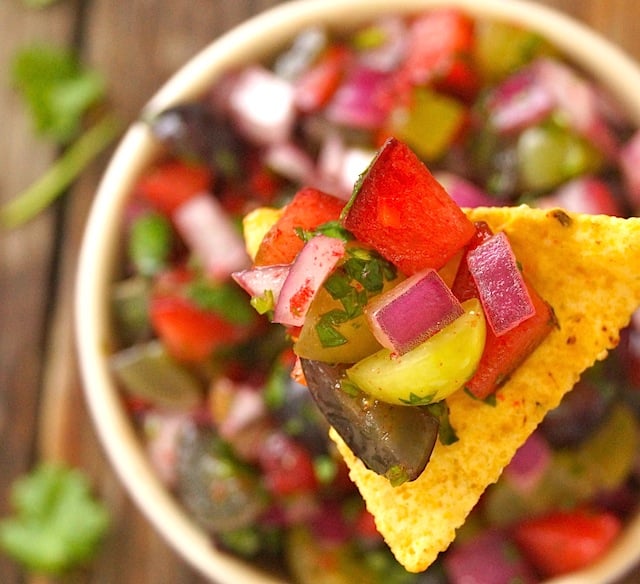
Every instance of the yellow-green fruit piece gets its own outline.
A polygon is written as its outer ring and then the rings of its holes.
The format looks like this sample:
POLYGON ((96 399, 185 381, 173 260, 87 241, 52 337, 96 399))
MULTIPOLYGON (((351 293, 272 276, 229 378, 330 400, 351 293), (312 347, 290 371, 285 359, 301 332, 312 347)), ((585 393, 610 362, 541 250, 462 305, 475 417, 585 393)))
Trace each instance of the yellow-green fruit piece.
POLYGON ((347 370, 348 378, 364 392, 377 399, 390 403, 404 405, 425 405, 441 401, 460 388, 471 378, 477 367, 484 349, 486 334, 486 325, 480 302, 476 299, 470 299, 462 304, 465 312, 462 316, 411 351, 399 356, 384 348, 360 361, 347 370))

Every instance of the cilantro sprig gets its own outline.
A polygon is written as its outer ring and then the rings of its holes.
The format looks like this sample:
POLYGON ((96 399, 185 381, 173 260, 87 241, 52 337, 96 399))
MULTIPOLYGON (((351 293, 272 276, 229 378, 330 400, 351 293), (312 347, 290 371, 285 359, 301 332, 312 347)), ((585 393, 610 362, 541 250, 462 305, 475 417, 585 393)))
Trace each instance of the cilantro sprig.
POLYGON ((112 114, 105 114, 92 126, 85 130, 83 125, 88 112, 102 104, 105 98, 106 84, 100 73, 82 66, 74 52, 65 49, 43 45, 34 45, 21 49, 14 57, 11 69, 11 82, 23 99, 31 115, 35 134, 64 149, 63 153, 42 177, 0 209, 0 224, 8 228, 16 227, 28 221, 44 209, 66 190, 85 167, 117 137, 121 130, 120 124, 112 114))
POLYGON ((325 280, 324 287, 334 300, 338 300, 342 307, 328 311, 321 316, 315 326, 316 333, 323 347, 338 347, 349 341, 339 330, 339 326, 363 314, 364 307, 372 296, 380 293, 383 289, 385 281, 390 281, 396 278, 397 272, 395 266, 380 256, 372 250, 356 247, 347 247, 347 259, 325 280))
POLYGON ((13 558, 35 573, 57 575, 89 561, 97 550, 109 526, 109 515, 103 504, 92 496, 87 479, 80 471, 58 464, 40 464, 32 472, 14 481, 10 494, 14 515, 0 520, 0 547, 13 558))

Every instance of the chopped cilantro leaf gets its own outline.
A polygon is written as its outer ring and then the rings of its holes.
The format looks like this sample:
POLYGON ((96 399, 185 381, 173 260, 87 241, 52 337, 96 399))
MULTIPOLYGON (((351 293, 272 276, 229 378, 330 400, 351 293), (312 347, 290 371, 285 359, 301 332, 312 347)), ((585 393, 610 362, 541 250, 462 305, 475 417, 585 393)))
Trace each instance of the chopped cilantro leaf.
POLYGON ((385 280, 393 280, 396 276, 396 270, 391 264, 372 251, 364 248, 348 247, 347 252, 348 257, 327 279, 323 285, 332 298, 339 301, 342 306, 342 310, 332 310, 321 316, 315 327, 319 339, 323 347, 336 347, 344 344, 349 341, 335 327, 363 314, 364 307, 371 297, 381 292, 384 288, 385 280))
POLYGON ((275 300, 274 295, 272 290, 266 290, 262 296, 256 296, 251 298, 250 304, 258 314, 263 315, 268 313, 274 310, 275 306, 275 300))
POLYGON ((315 236, 320 234, 339 239, 346 242, 351 241, 353 237, 350 232, 343 227, 339 221, 329 221, 310 230, 306 230, 298 227, 295 228, 296 235, 306 243, 315 236))
POLYGON ((440 425, 439 426, 439 440, 444 445, 449 445, 458 441, 458 437, 450 421, 449 414, 449 407, 445 400, 426 406, 432 415, 438 417, 440 425))
POLYGON ((35 573, 59 574, 71 568, 89 561, 97 549, 108 527, 109 519, 106 508, 92 497, 87 480, 80 471, 55 464, 42 464, 27 475, 18 479, 12 486, 11 499, 15 514, 0 521, 0 548, 35 573))
POLYGON ((346 312, 338 310, 332 310, 322 315, 316 324, 315 329, 319 339, 323 347, 335 347, 343 345, 347 343, 348 339, 337 330, 336 326, 349 320, 349 316, 346 312))
POLYGON ((23 49, 16 54, 12 68, 12 79, 15 86, 22 95, 30 109, 37 134, 53 139, 60 144, 67 144, 79 134, 82 118, 91 106, 95 105, 104 98, 105 86, 103 78, 95 71, 83 68, 75 55, 68 50, 42 45, 35 45, 23 49))
POLYGON ((203 280, 197 280, 188 286, 187 293, 188 297, 192 300, 201 308, 215 312, 233 324, 246 325, 251 323, 254 319, 255 315, 247 298, 234 284, 227 283, 219 285, 210 283, 203 280))

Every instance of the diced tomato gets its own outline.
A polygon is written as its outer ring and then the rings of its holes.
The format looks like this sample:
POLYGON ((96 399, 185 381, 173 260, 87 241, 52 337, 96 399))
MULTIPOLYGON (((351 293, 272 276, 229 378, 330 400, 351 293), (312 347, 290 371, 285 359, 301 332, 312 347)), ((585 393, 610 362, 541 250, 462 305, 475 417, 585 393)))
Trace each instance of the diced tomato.
POLYGON ((580 509, 571 511, 559 511, 543 516, 526 520, 514 528, 514 539, 525 555, 540 572, 544 576, 551 577, 572 572, 591 565, 607 551, 621 529, 621 520, 610 512, 592 512, 580 509))
POLYGON ((365 174, 351 202, 343 224, 362 242, 370 245, 407 275, 429 268, 438 269, 445 265, 469 240, 476 231, 473 224, 408 146, 392 137, 385 144, 365 174))
POLYGON ((473 98, 479 87, 479 78, 472 65, 471 55, 474 38, 474 27, 472 19, 455 9, 443 9, 428 12, 420 16, 412 23, 408 40, 407 58, 398 75, 398 83, 410 86, 420 86, 429 85, 466 99, 473 98))
POLYGON ((327 104, 339 86, 351 53, 343 45, 333 45, 327 49, 316 64, 308 70, 294 83, 294 100, 298 109, 305 113, 311 113, 319 110, 327 104))
POLYGON ((292 438, 281 432, 275 432, 269 436, 260 449, 259 458, 259 463, 264 473, 266 485, 269 491, 279 496, 284 496, 317 490, 318 484, 312 458, 309 452, 300 444, 292 438))
POLYGON ((170 216, 176 208, 193 196, 203 192, 211 190, 213 183, 213 174, 210 168, 202 164, 191 163, 175 160, 171 160, 160 163, 140 178, 136 186, 136 192, 160 211, 170 216))
MULTIPOLYGON (((490 395, 507 380, 509 375, 526 359, 556 325, 556 320, 552 309, 525 278, 525 282, 535 309, 535 314, 498 338, 488 326, 487 328, 484 352, 475 374, 466 384, 466 389, 478 399, 484 399, 490 395)), ((463 257, 452 287, 453 292, 460 302, 479 296, 476 286, 463 257)), ((476 226, 476 233, 469 243, 467 250, 471 250, 492 236, 492 231, 486 223, 478 222, 476 226)))
POLYGON ((179 296, 159 296, 151 298, 149 309, 150 319, 154 330, 172 356, 182 361, 195 362, 206 359, 214 349, 238 339, 239 335, 238 328, 214 312, 203 310, 187 299, 179 296))
POLYGON ((297 233, 298 229, 308 230, 330 221, 338 220, 345 203, 344 201, 334 196, 311 187, 305 187, 297 193, 286 207, 283 214, 267 233, 260 245, 254 261, 255 265, 287 264, 292 262, 305 244, 297 233))

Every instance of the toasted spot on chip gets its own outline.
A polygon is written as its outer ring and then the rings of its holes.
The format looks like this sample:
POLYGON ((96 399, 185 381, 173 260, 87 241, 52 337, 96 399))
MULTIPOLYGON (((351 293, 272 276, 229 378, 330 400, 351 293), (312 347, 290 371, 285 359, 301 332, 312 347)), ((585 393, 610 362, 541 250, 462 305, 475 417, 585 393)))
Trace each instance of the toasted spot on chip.
POLYGON ((452 421, 460 440, 449 446, 437 444, 427 468, 417 480, 395 488, 384 478, 366 469, 332 431, 332 435, 350 468, 350 472, 388 545, 400 563, 411 572, 423 571, 446 549, 485 489, 498 479, 503 469, 548 411, 556 407, 565 393, 571 389, 582 372, 606 355, 618 342, 620 329, 627 325, 633 312, 640 304, 640 218, 624 219, 605 216, 580 215, 558 210, 541 210, 522 206, 513 208, 480 208, 466 211, 473 221, 484 220, 496 231, 505 231, 526 274, 541 295, 554 309, 559 325, 543 342, 497 393, 494 407, 473 399, 460 390, 448 398, 452 421))

